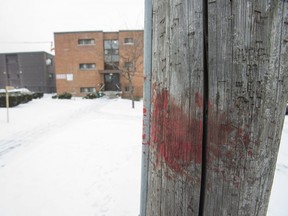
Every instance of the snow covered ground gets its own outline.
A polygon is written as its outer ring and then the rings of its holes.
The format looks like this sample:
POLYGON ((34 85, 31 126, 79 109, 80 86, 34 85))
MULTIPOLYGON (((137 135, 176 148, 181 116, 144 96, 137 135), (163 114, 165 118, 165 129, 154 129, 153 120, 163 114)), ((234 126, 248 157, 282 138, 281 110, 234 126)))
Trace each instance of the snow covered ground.
POLYGON ((6 109, 0 109, 0 216, 117 216, 139 215, 139 210, 141 161, 142 103, 137 101, 135 110, 131 109, 131 101, 118 99, 77 100, 52 100, 50 96, 39 100, 34 100, 26 104, 10 109, 10 123, 6 124, 6 109))
MULTIPOLYGON (((0 108, 0 216, 138 216, 139 212, 141 161, 142 102, 136 102, 136 109, 131 109, 131 101, 120 99, 109 99, 83 100, 79 98, 70 100, 52 100, 50 95, 46 95, 43 99, 35 100, 23 105, 10 109, 10 122, 6 123, 6 108, 0 108)), ((288 215, 288 206, 285 199, 288 193, 288 189, 286 185, 288 181, 288 119, 286 116, 276 173, 268 214, 270 216, 283 216, 288 215)))

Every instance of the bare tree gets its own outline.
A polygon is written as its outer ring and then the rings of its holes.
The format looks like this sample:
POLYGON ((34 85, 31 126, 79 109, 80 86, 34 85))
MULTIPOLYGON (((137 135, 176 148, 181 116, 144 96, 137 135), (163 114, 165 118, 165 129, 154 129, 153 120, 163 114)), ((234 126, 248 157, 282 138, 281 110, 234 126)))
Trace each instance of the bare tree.
POLYGON ((129 91, 128 89, 129 95, 130 100, 131 98, 132 104, 132 108, 136 107, 135 106, 134 89, 134 84, 133 82, 135 77, 143 77, 143 45, 144 47, 143 38, 143 31, 138 31, 140 32, 133 32, 129 37, 125 38, 123 42, 119 45, 123 47, 121 49, 121 53, 119 53, 119 69, 121 72, 122 77, 123 77, 127 80, 129 91))

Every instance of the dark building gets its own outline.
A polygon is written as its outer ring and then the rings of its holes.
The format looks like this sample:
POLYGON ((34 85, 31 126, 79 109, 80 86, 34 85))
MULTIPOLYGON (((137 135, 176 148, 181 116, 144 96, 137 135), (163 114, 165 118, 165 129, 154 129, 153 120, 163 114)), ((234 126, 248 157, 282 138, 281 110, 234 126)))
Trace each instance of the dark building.
POLYGON ((5 86, 12 86, 16 88, 26 88, 32 91, 37 92, 52 93, 56 92, 55 82, 54 65, 54 56, 48 53, 44 52, 29 52, 25 53, 10 53, 0 54, 0 88, 5 88, 5 86))

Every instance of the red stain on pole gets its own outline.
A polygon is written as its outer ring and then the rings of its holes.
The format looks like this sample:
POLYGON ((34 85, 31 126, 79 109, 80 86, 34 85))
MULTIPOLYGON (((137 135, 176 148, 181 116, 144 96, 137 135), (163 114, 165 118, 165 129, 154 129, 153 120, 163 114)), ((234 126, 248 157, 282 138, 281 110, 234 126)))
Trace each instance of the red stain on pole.
MULTIPOLYGON (((202 120, 197 120, 189 118, 189 114, 184 111, 179 105, 177 105, 174 99, 170 97, 167 90, 163 90, 154 97, 152 102, 153 104, 151 124, 151 144, 154 149, 156 149, 156 165, 162 161, 174 171, 180 174, 184 174, 187 167, 193 163, 201 164, 202 160, 202 131, 203 127, 202 120)), ((200 95, 196 94, 195 98, 197 106, 203 106, 200 95)))
POLYGON ((143 111, 143 115, 146 116, 147 114, 147 110, 144 106, 143 111))
MULTIPOLYGON (((168 90, 163 89, 155 94, 152 100, 153 104, 151 122, 151 146, 155 151, 155 165, 158 166, 160 162, 165 163, 170 169, 179 174, 186 175, 187 167, 192 164, 202 164, 202 145, 203 127, 202 116, 197 119, 190 117, 189 113, 195 112, 196 109, 201 110, 203 107, 203 99, 200 93, 196 93, 194 97, 194 105, 187 110, 176 103, 175 99, 169 95, 168 90)), ((208 161, 219 160, 226 161, 229 166, 236 157, 241 158, 245 155, 252 157, 254 146, 257 145, 257 140, 252 140, 248 125, 237 127, 230 121, 228 113, 221 113, 215 114, 213 105, 209 103, 209 123, 208 140, 209 144, 207 149, 208 155, 208 161)))

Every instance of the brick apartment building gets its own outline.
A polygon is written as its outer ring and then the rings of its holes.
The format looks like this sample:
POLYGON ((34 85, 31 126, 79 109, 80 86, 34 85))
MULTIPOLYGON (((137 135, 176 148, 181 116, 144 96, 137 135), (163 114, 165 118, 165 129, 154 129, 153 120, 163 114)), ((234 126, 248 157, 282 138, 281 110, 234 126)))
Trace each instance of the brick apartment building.
POLYGON ((4 53, 0 54, 0 88, 5 88, 5 86, 12 86, 16 88, 27 88, 31 91, 37 92, 52 93, 56 92, 55 85, 54 62, 54 56, 48 53, 44 52, 23 52, 19 53, 4 53))
POLYGON ((128 71, 130 76, 134 72, 133 81, 134 97, 139 98, 143 97, 143 30, 111 32, 96 31, 74 32, 58 32, 54 33, 55 49, 55 59, 56 85, 57 93, 69 92, 76 96, 83 96, 91 92, 95 92, 100 90, 105 91, 121 91, 123 97, 129 97, 129 79, 127 79, 127 73, 123 73, 128 71))

